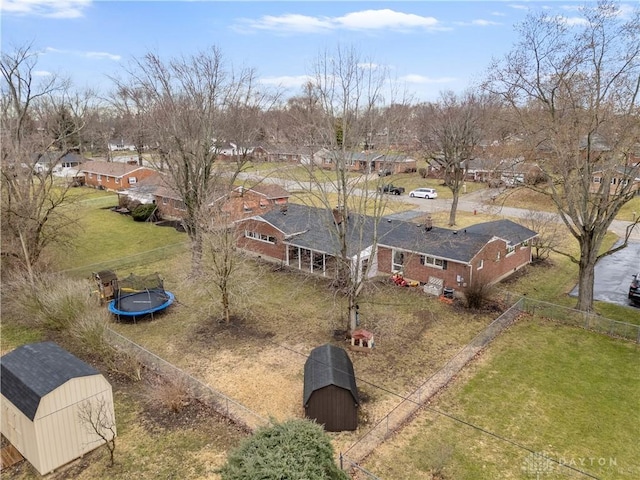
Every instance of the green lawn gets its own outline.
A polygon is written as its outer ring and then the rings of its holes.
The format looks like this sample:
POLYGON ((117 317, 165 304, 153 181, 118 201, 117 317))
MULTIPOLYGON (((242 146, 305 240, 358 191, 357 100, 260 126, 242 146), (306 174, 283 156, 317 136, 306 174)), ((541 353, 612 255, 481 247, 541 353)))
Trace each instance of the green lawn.
MULTIPOLYGON (((542 452, 554 459, 587 472, 596 478, 625 480, 640 477, 640 445, 637 441, 640 412, 637 407, 640 396, 640 352, 636 344, 528 317, 503 333, 486 352, 403 431, 385 444, 364 466, 384 479, 429 479, 428 471, 442 467, 445 479, 521 479, 536 478, 531 465, 531 452, 542 452)), ((542 478, 587 478, 552 462, 548 462, 542 478)))
POLYGON ((71 270, 70 273, 84 276, 88 272, 99 270, 103 268, 131 267, 184 250, 188 240, 186 234, 178 232, 172 227, 160 227, 150 223, 134 222, 130 216, 113 212, 108 207, 117 205, 117 195, 101 193, 101 195, 90 196, 81 202, 78 212, 80 230, 74 242, 74 248, 59 251, 57 257, 60 270, 71 270))

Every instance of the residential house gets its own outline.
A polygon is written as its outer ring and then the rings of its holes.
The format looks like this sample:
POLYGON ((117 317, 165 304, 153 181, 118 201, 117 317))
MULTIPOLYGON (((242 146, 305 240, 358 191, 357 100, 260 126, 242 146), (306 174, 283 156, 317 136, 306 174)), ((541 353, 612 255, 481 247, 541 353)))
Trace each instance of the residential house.
POLYGON ((345 168, 349 171, 367 173, 367 174, 376 172, 390 174, 413 172, 417 171, 417 160, 402 154, 390 155, 370 151, 366 152, 338 152, 327 149, 322 149, 314 154, 314 159, 319 166, 325 169, 331 169, 335 168, 335 164, 338 160, 344 162, 345 168))
POLYGON ((79 166, 85 162, 91 161, 77 153, 73 152, 64 153, 57 151, 48 151, 43 154, 35 154, 32 156, 34 163, 34 172, 39 174, 49 172, 56 176, 67 177, 75 176, 78 172, 79 166))
POLYGON ((633 166, 618 166, 609 170, 601 170, 594 172, 591 179, 590 190, 591 193, 604 193, 605 191, 610 195, 617 195, 630 191, 640 195, 640 163, 633 166), (608 191, 604 184, 609 184, 608 191), (627 188, 630 182, 631 186, 627 188))
POLYGON ((454 288, 464 287, 476 280, 491 284, 500 281, 532 261, 531 241, 537 236, 536 232, 507 219, 478 224, 457 230, 435 227, 428 221, 423 224, 398 221, 392 221, 394 225, 378 241, 377 267, 379 272, 389 274, 400 273, 407 279, 418 281, 438 291, 445 287, 454 288))
POLYGON ((225 212, 231 221, 235 221, 239 219, 254 215, 260 212, 269 210, 274 207, 286 205, 290 196, 289 192, 281 186, 276 184, 268 184, 258 184, 249 188, 242 186, 234 188, 228 197, 224 201, 221 211, 225 212))
POLYGON ((118 139, 113 139, 108 142, 108 147, 109 151, 136 151, 136 146, 132 141, 122 138, 118 139))
MULTIPOLYGON (((371 217, 353 215, 348 224, 348 257, 352 260, 352 271, 361 271, 368 265, 368 275, 402 273, 405 278, 440 288, 447 286, 464 287, 476 278, 488 283, 495 283, 531 262, 531 241, 537 236, 535 232, 509 220, 488 222, 457 230, 434 227, 428 222, 421 224, 389 218, 384 218, 377 221, 371 217), (377 236, 377 247, 373 244, 377 236)), ((331 213, 324 209, 289 204, 286 208, 278 209, 236 222, 239 247, 260 256, 293 268, 325 276, 332 276, 340 249, 331 224, 343 220, 339 211, 331 213)))
POLYGON ((126 189, 135 184, 139 181, 154 174, 156 170, 146 167, 124 163, 95 161, 86 162, 79 166, 78 173, 84 176, 85 184, 91 187, 113 191, 121 191, 126 189))
POLYGON ((288 144, 281 144, 275 145, 263 143, 253 147, 252 155, 255 160, 269 162, 286 162, 300 164, 311 164, 312 153, 316 149, 306 146, 300 146, 288 144))

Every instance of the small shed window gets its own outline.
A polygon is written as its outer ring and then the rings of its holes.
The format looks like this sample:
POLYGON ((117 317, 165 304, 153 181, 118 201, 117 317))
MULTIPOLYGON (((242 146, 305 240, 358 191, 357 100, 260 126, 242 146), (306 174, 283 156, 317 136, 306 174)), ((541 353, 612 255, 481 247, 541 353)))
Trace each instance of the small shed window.
POLYGON ((137 183, 137 179, 134 175, 134 177, 129 177, 128 179, 128 183, 131 184, 135 184, 137 183))

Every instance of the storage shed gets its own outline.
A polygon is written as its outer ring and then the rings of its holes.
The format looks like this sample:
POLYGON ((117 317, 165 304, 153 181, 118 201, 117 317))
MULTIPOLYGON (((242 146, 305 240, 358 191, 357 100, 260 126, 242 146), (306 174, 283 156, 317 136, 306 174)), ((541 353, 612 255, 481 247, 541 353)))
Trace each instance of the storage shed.
POLYGON ((115 425, 112 388, 106 379, 95 369, 52 342, 44 342, 21 346, 0 358, 0 431, 40 474, 44 475, 102 445, 104 441, 90 430, 90 425, 80 419, 79 413, 88 405, 95 411, 101 410, 104 416, 115 425))
POLYGON ((305 364, 304 371, 304 383, 303 404, 306 417, 315 420, 328 431, 356 430, 357 426, 357 421, 359 401, 352 361, 345 350, 329 343, 312 350, 305 364))

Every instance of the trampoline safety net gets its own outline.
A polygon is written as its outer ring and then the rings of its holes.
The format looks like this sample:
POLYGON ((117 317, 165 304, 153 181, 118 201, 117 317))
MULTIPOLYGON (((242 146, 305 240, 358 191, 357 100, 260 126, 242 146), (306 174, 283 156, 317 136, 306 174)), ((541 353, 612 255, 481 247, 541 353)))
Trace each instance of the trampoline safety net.
POLYGON ((119 294, 122 295, 133 292, 150 291, 164 291, 163 281, 157 272, 153 274, 145 275, 137 275, 131 274, 127 277, 118 281, 119 294))

